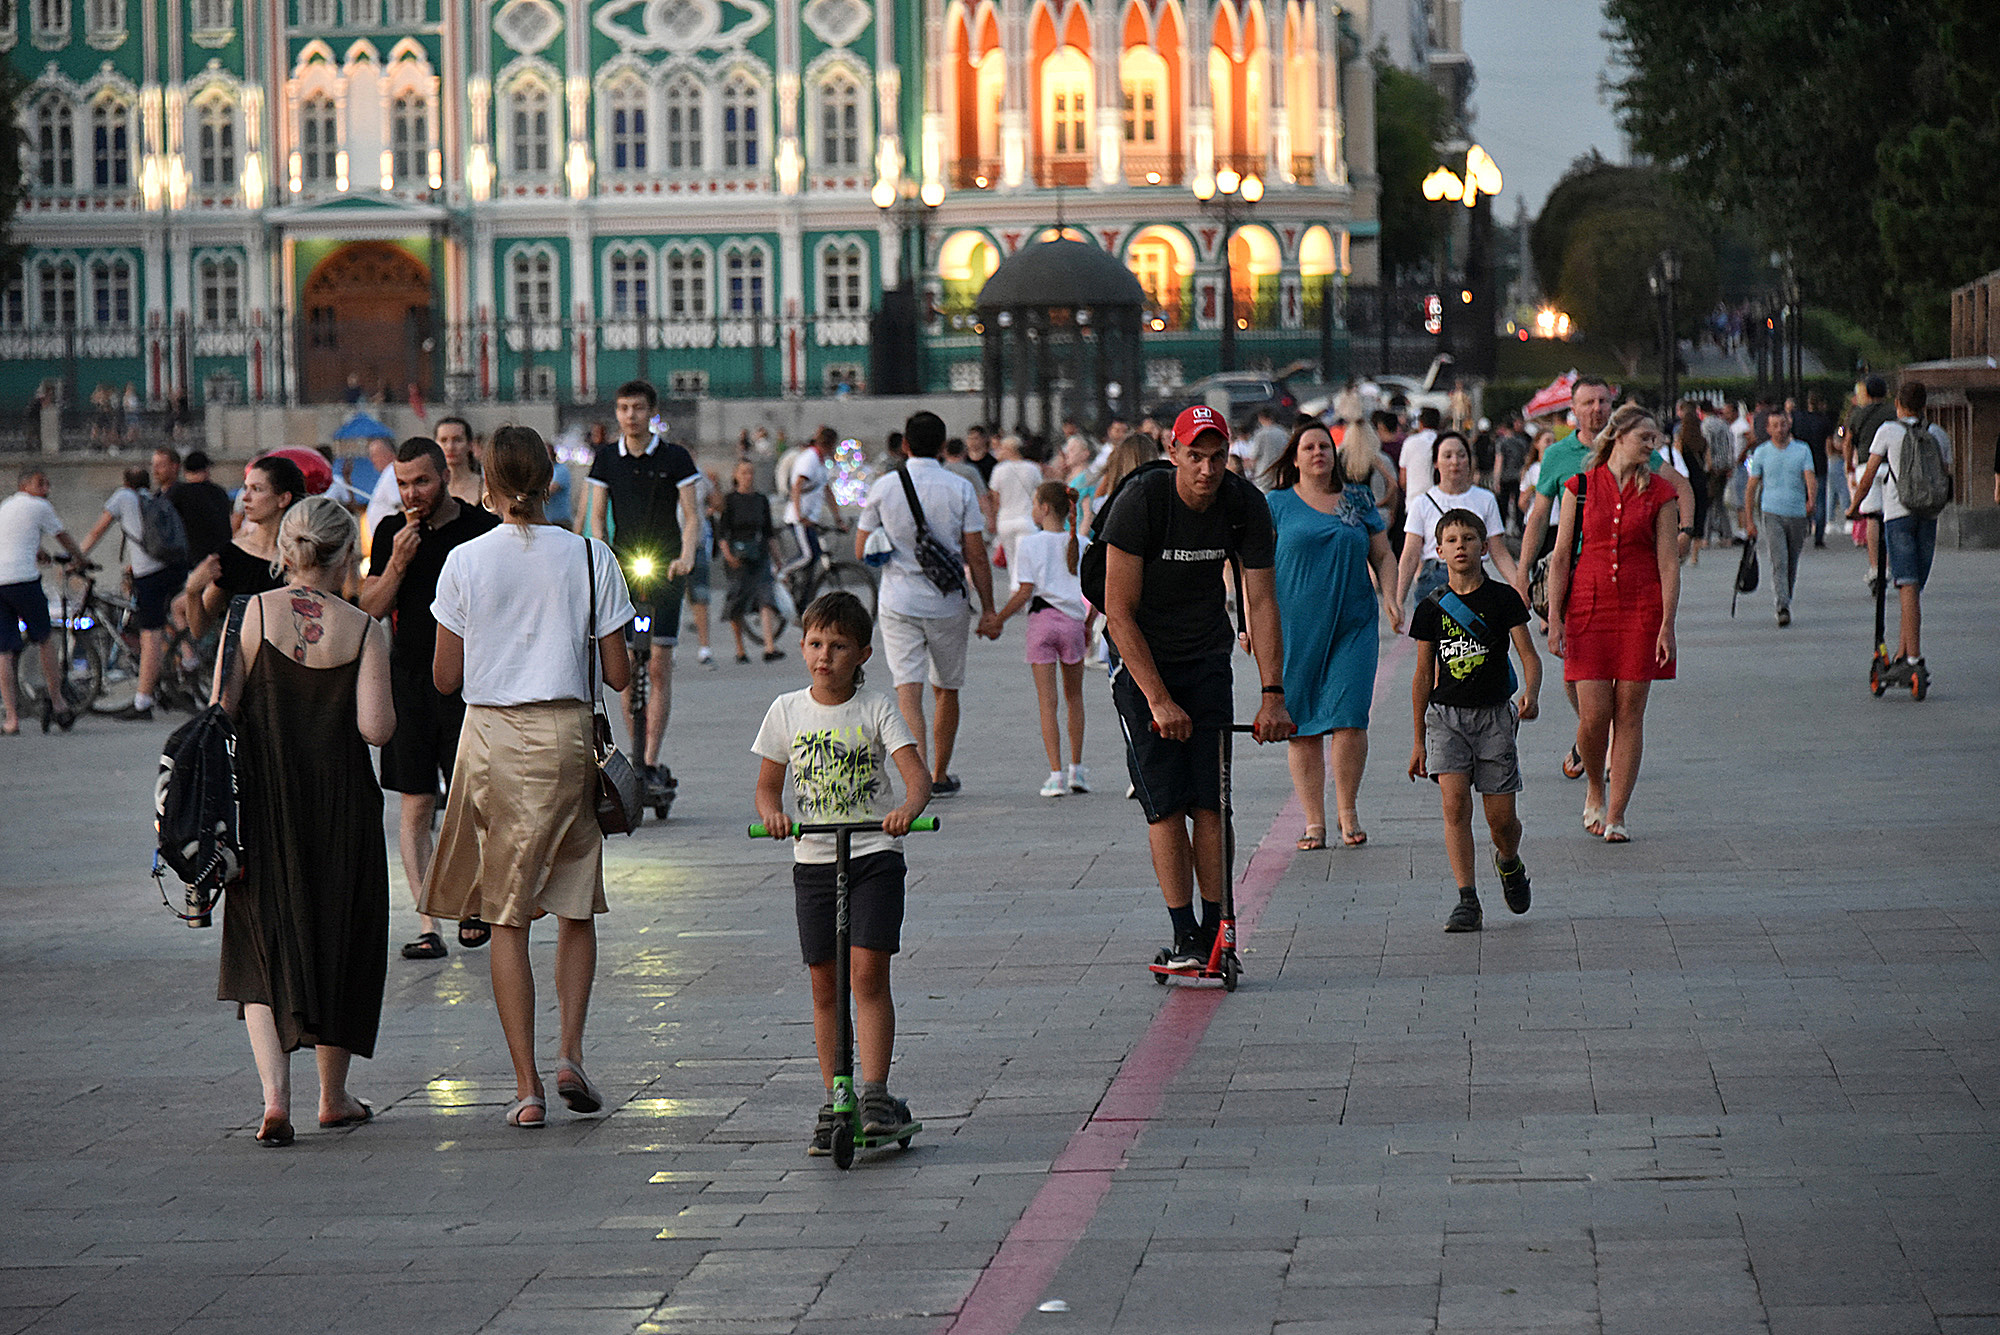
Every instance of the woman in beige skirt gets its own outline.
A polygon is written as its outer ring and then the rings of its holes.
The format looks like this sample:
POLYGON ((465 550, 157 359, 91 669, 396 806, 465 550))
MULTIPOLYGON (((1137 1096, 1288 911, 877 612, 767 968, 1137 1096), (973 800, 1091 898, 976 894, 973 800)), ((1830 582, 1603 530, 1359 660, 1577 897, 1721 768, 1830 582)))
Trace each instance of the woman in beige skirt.
POLYGON ((548 914, 558 919, 556 985, 561 1021, 556 1091, 573 1113, 597 1112, 603 1099, 582 1068, 583 1032, 596 962, 595 914, 606 912, 596 794, 589 653, 597 654, 601 681, 622 691, 631 672, 621 633, 635 612, 610 548, 549 523, 543 512, 552 479, 551 455, 541 436, 526 427, 497 430, 484 457, 485 504, 508 522, 452 550, 444 563, 433 608, 438 627, 434 681, 445 694, 462 689, 467 708, 440 838, 419 911, 454 921, 477 915, 492 927, 491 973, 494 997, 516 1075, 517 1096, 504 1113, 508 1125, 532 1129, 546 1121, 546 1100, 535 1058, 535 987, 528 951, 530 921, 548 914), (585 628, 595 583, 596 624, 585 628))

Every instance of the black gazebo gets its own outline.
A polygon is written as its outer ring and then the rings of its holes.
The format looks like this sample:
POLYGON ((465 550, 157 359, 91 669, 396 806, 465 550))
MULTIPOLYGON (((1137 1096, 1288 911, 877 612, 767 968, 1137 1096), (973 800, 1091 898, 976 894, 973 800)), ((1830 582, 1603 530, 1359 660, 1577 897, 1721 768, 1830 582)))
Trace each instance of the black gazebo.
POLYGON ((1097 430, 1120 410, 1138 407, 1143 368, 1141 327, 1146 296, 1139 282, 1116 257, 1094 245, 1068 238, 1033 242, 1001 263, 982 287, 976 302, 983 333, 985 420, 1001 425, 1010 397, 1013 402, 1013 430, 1035 431, 1056 448, 1055 430, 1066 416, 1097 430))

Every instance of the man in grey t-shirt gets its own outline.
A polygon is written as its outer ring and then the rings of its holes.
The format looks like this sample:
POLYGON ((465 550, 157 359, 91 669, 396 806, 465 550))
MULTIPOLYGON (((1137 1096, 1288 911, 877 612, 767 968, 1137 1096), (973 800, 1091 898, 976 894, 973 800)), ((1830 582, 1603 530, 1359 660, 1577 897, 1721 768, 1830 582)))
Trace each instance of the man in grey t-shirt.
POLYGON ((1251 478, 1261 490, 1268 492, 1273 485, 1267 474, 1283 453, 1289 440, 1289 433, 1276 423, 1276 415, 1269 407, 1258 409, 1255 417, 1256 425, 1250 439, 1254 452, 1251 461, 1251 478))

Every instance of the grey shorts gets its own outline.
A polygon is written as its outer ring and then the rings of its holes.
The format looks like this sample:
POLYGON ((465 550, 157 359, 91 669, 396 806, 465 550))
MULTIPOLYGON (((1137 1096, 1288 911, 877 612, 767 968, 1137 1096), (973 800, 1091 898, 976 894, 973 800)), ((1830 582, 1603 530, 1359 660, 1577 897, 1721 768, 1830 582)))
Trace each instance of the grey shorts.
POLYGON ((1512 701, 1485 707, 1462 707, 1431 703, 1425 713, 1426 768, 1429 774, 1470 774, 1475 791, 1485 796, 1518 793, 1523 786, 1517 758, 1516 737, 1519 721, 1512 701))

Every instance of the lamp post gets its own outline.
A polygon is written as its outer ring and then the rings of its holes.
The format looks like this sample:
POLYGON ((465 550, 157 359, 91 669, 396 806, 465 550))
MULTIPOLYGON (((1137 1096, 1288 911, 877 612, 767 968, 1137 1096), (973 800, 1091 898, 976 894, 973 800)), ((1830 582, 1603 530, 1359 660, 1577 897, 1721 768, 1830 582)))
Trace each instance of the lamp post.
POLYGON ((1225 168, 1212 177, 1202 176, 1192 184, 1192 191, 1202 207, 1217 214, 1222 224, 1221 248, 1224 280, 1221 295, 1221 338, 1219 346, 1219 370, 1236 370, 1235 336, 1237 331, 1233 285, 1233 267, 1230 246, 1236 224, 1262 199, 1264 184, 1256 174, 1242 175, 1230 168, 1225 168))
POLYGON ((1681 263, 1675 250, 1668 248, 1662 252, 1648 274, 1648 284, 1659 305, 1662 409, 1670 418, 1678 412, 1678 394, 1677 287, 1682 275, 1681 263))
POLYGON ((1450 340, 1440 328, 1440 340, 1459 344, 1452 349, 1459 365, 1477 372, 1490 373, 1492 362, 1493 318, 1492 270, 1487 256, 1491 243, 1491 201, 1503 187, 1503 177, 1496 161, 1477 143, 1467 146, 1463 177, 1441 163, 1422 181, 1424 197, 1433 203, 1448 201, 1462 204, 1468 211, 1466 258, 1460 285, 1447 284, 1448 274, 1439 273, 1443 310, 1454 315, 1453 327, 1470 326, 1475 332, 1476 346, 1465 347, 1462 339, 1450 340), (1455 301, 1448 293, 1455 288, 1457 295, 1455 301))
POLYGON ((884 312, 893 315, 899 311, 908 329, 908 353, 915 383, 910 387, 913 392, 922 392, 925 386, 923 359, 923 304, 921 286, 925 264, 929 220, 943 201, 946 192, 939 182, 918 183, 906 176, 894 182, 885 177, 877 181, 871 192, 871 200, 885 218, 893 220, 898 238, 898 284, 894 294, 884 293, 884 312))

